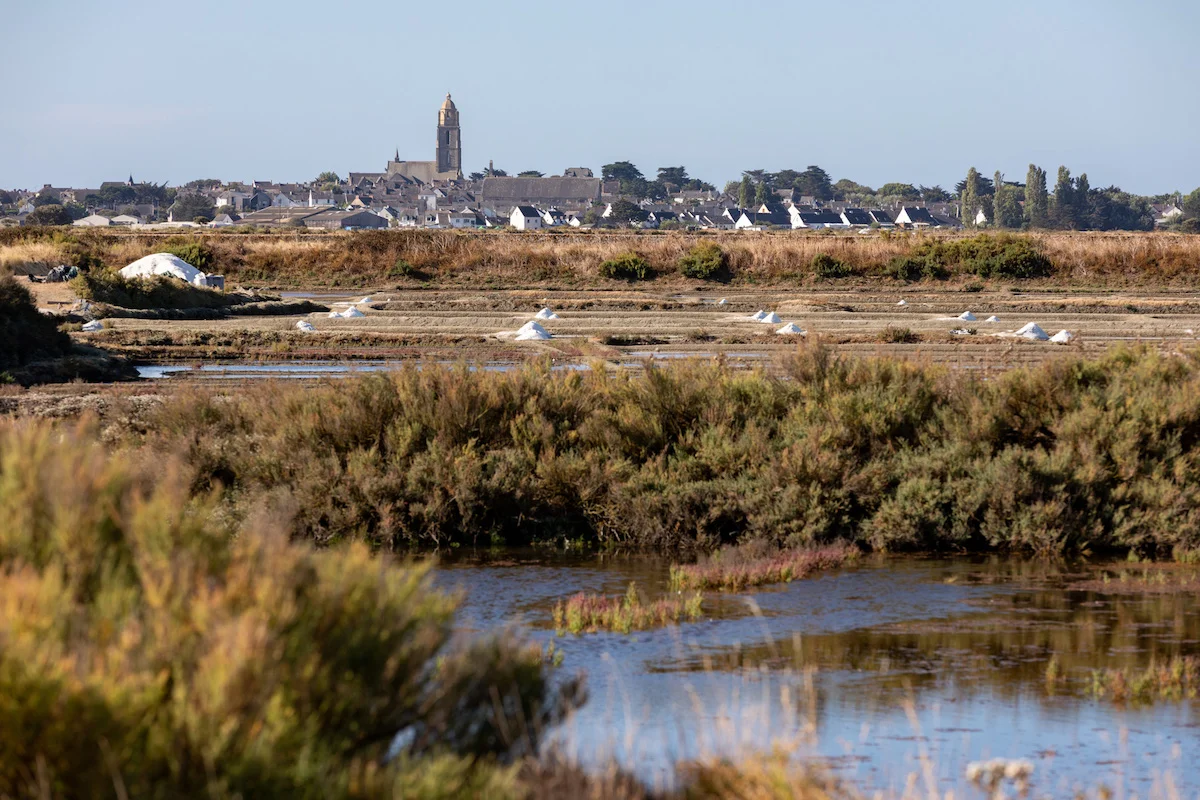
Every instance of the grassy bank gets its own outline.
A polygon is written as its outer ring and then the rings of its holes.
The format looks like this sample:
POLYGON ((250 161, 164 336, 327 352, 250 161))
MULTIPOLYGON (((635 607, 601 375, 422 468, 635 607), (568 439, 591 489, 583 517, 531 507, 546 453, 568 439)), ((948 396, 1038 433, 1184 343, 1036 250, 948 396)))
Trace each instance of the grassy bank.
POLYGON ((645 268, 628 273, 648 285, 693 285, 706 279, 742 285, 843 285, 986 280, 1027 285, 1131 287, 1194 286, 1200 281, 1200 237, 1165 233, 1025 233, 982 236, 936 232, 875 234, 783 232, 525 232, 398 231, 158 234, 25 228, 0 231, 0 268, 61 263, 97 263, 117 269, 147 254, 167 250, 191 254, 208 265, 205 269, 245 285, 292 287, 470 286, 496 289, 533 286, 612 287, 629 285, 627 279, 602 265, 635 260, 645 268))
POLYGON ((1066 358, 987 381, 907 362, 839 357, 819 346, 802 346, 770 375, 702 363, 636 372, 558 372, 542 361, 505 373, 428 366, 303 388, 284 383, 248 388, 230 396, 200 390, 175 396, 128 432, 126 441, 154 457, 179 454, 194 494, 226 486, 234 513, 245 514, 268 498, 289 494, 295 506, 292 534, 320 544, 355 538, 382 550, 572 540, 607 546, 670 550, 710 549, 751 539, 786 548, 848 540, 876 550, 1031 551, 1043 553, 1116 551, 1163 557, 1197 548, 1200 536, 1200 365, 1194 356, 1118 349, 1097 362, 1066 358))
POLYGON ((554 627, 558 633, 579 633, 605 631, 628 633, 635 630, 645 630, 698 619, 702 612, 702 597, 699 592, 671 595, 648 602, 643 601, 635 585, 631 583, 626 594, 619 598, 594 594, 580 593, 556 604, 553 613, 554 627))

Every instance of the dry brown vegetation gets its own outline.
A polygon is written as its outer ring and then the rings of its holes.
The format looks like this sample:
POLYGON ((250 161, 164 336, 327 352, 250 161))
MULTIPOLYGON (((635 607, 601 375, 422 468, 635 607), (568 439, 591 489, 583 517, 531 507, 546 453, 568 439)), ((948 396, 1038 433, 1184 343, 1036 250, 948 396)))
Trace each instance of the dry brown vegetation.
MULTIPOLYGON (((282 286, 476 285, 493 288, 517 285, 619 286, 625 282, 601 277, 601 263, 633 251, 648 262, 651 279, 660 282, 695 283, 680 273, 680 261, 697 245, 715 241, 725 254, 729 280, 736 284, 798 284, 893 281, 889 266, 932 244, 970 240, 968 234, 943 232, 854 234, 826 232, 482 232, 403 230, 347 233, 302 231, 240 233, 206 232, 189 235, 125 232, 22 229, 0 232, 0 263, 13 268, 73 261, 86 253, 115 268, 150 253, 198 241, 212 253, 211 271, 247 285, 282 286), (844 266, 844 278, 820 278, 813 261, 824 255, 844 266)), ((1004 242, 1025 242, 1050 261, 1053 273, 1032 283, 1129 286, 1194 286, 1200 273, 1200 237, 1167 233, 1048 233, 1004 234, 1004 242)), ((949 267, 948 278, 977 277, 968 267, 949 267)))

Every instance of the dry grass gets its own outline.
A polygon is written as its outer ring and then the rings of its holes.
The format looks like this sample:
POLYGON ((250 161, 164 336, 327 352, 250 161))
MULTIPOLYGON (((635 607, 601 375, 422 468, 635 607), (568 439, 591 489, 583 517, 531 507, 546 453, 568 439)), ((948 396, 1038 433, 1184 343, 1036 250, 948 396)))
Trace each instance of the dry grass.
POLYGON ((30 267, 38 267, 53 266, 64 262, 64 248, 60 245, 47 241, 25 241, 0 247, 0 272, 10 272, 14 274, 26 274, 30 267))
POLYGON ((667 596, 648 603, 643 602, 635 585, 631 583, 625 595, 619 598, 595 594, 579 593, 555 605, 553 616, 556 631, 560 634, 569 632, 574 634, 607 631, 629 633, 635 630, 645 630, 697 619, 702 613, 702 597, 699 592, 667 596))

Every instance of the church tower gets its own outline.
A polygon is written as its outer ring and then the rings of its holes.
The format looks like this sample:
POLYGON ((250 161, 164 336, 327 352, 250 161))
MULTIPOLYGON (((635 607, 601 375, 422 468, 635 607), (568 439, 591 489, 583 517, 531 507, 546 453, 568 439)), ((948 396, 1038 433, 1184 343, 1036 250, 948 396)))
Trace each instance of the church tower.
POLYGON ((439 174, 453 173, 456 178, 462 178, 461 137, 458 111, 449 94, 449 92, 439 111, 438 120, 436 155, 436 169, 439 174))

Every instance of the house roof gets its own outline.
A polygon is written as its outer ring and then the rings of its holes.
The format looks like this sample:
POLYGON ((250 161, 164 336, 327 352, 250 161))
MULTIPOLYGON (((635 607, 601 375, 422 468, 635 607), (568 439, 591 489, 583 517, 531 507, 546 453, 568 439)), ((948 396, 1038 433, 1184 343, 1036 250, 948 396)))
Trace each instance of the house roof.
POLYGON ((909 221, 911 224, 924 223, 934 225, 938 224, 937 221, 926 208, 914 206, 904 206, 901 210, 902 213, 906 213, 909 221))
POLYGON ((531 218, 536 217, 540 218, 541 216, 540 212, 535 208, 531 206, 517 205, 515 208, 521 215, 527 218, 531 218))
POLYGON ((868 212, 874 221, 882 225, 889 225, 894 224, 894 217, 889 213, 881 209, 872 209, 868 212))

